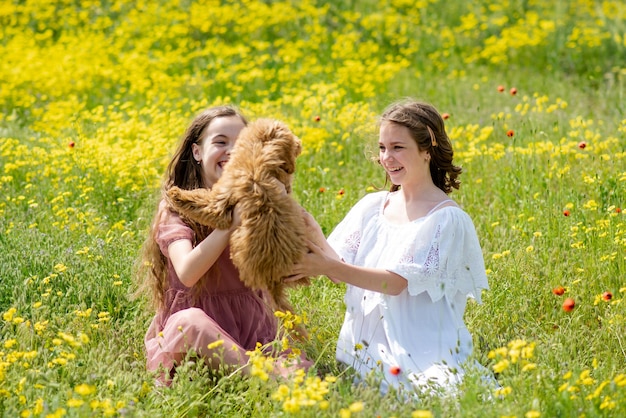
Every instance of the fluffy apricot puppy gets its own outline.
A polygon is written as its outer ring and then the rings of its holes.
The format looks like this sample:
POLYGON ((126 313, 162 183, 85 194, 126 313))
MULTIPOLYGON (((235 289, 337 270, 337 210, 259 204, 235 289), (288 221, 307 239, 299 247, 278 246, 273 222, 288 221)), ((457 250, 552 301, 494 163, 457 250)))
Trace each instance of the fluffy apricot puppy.
POLYGON ((298 262, 307 250, 305 240, 305 225, 300 206, 291 195, 292 181, 296 166, 296 159, 302 151, 301 142, 284 123, 271 119, 258 119, 242 130, 234 146, 228 163, 219 179, 210 189, 183 190, 174 186, 166 193, 169 205, 182 216, 200 224, 220 229, 230 228, 234 208, 237 204, 242 223, 232 234, 230 240, 231 259, 240 272, 241 280, 251 288, 267 290, 273 300, 274 309, 294 312, 286 296, 286 286, 309 284, 309 278, 286 284, 281 279, 289 275, 294 263, 298 262))

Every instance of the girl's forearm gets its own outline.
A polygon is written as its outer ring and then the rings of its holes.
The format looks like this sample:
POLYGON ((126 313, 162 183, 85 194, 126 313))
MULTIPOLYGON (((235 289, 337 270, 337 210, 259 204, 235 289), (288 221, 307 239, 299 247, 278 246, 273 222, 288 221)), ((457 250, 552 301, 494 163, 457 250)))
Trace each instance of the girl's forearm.
POLYGON ((215 263, 228 244, 230 236, 230 231, 226 230, 214 230, 200 243, 193 249, 189 240, 174 241, 169 248, 170 257, 179 280, 187 287, 192 287, 215 263))
POLYGON ((391 295, 397 295, 403 291, 407 286, 407 280, 401 276, 385 270, 361 267, 345 263, 340 260, 329 260, 326 269, 326 276, 334 280, 338 280, 364 289, 391 295))

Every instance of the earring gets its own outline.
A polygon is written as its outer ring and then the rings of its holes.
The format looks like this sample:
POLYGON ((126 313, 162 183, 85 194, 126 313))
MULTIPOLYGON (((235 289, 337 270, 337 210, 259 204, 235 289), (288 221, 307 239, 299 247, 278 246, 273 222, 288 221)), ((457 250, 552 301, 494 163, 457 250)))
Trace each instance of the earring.
POLYGON ((199 166, 201 164, 201 160, 196 160, 196 162, 199 166))

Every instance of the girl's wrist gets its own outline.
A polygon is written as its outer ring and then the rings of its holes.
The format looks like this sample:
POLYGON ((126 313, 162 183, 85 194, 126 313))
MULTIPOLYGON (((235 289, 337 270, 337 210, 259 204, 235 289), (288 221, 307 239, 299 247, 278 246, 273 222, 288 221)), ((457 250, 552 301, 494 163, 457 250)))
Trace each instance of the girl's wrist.
POLYGON ((328 267, 327 271, 325 275, 328 277, 332 277, 334 280, 338 280, 337 277, 341 277, 342 275, 342 271, 341 271, 344 266, 344 262, 341 259, 337 258, 329 258, 327 262, 328 267))
POLYGON ((231 229, 216 229, 211 233, 214 234, 215 238, 220 238, 226 241, 228 241, 230 237, 231 233, 231 229))

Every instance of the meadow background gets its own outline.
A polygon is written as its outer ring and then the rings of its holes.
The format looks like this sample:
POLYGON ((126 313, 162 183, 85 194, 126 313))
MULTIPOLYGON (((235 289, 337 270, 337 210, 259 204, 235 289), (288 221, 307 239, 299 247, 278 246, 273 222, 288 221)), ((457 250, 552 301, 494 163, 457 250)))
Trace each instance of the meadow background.
POLYGON ((531 0, 253 1, 0 0, 0 415, 8 417, 114 416, 517 417, 625 416, 626 410, 626 218, 622 209, 626 204, 626 7, 622 0, 535 1, 531 0), (473 218, 484 252, 491 289, 483 294, 484 304, 470 303, 466 317, 475 341, 475 359, 495 373, 502 388, 489 390, 471 372, 458 395, 444 397, 425 394, 408 401, 394 393, 381 397, 375 389, 356 385, 334 361, 334 349, 343 314, 343 288, 321 279, 291 295, 299 314, 307 318, 311 340, 299 346, 316 362, 321 375, 297 376, 287 382, 207 374, 200 364, 185 364, 171 389, 156 388, 144 365, 143 336, 152 314, 145 298, 133 298, 137 257, 155 209, 161 178, 174 146, 195 114, 211 104, 235 103, 252 119, 263 116, 283 119, 304 142, 304 153, 299 159, 294 193, 328 233, 361 196, 384 185, 383 172, 368 159, 376 149, 376 117, 389 102, 407 96, 429 101, 448 116, 446 128, 455 145, 455 161, 463 166, 462 187, 452 195, 473 218), (568 297, 576 301, 573 311, 561 307, 568 297))

